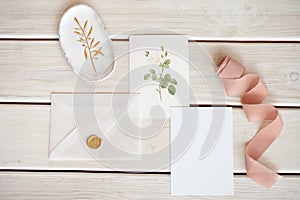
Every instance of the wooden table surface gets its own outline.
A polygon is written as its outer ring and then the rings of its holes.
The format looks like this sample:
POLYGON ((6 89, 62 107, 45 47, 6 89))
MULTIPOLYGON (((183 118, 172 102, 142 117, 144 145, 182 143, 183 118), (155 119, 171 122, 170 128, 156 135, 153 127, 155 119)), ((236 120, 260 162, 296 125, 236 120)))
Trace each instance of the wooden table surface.
MULTIPOLYGON (((260 161, 281 174, 282 178, 270 189, 266 189, 256 184, 245 175, 244 144, 255 134, 261 123, 247 122, 238 98, 227 98, 223 104, 236 106, 233 111, 234 151, 234 174, 235 196, 221 197, 219 199, 300 199, 300 63, 300 0, 269 0, 253 1, 249 0, 209 1, 187 0, 160 1, 156 0, 99 0, 95 1, 47 0, 31 1, 10 0, 1 2, 0 11, 0 143, 0 199, 138 199, 183 199, 170 197, 170 180, 169 167, 160 172, 148 174, 117 173, 95 161, 49 161, 48 156, 49 138, 50 92, 72 92, 77 78, 64 58, 59 45, 57 30, 60 17, 67 8, 80 2, 92 6, 102 19, 114 42, 116 51, 128 50, 128 35, 131 30, 143 28, 165 28, 190 35, 190 60, 200 67, 202 62, 197 46, 203 47, 216 63, 227 54, 233 57, 247 67, 247 72, 259 74, 269 89, 269 95, 265 101, 278 107, 284 122, 284 128, 281 135, 262 157, 260 161)), ((197 93, 191 104, 212 104, 208 89, 191 68, 190 73, 190 85, 197 93)), ((95 90, 111 92, 116 83, 124 73, 128 72, 128 55, 118 60, 115 73, 95 90)), ((200 70, 204 77, 217 78, 211 71, 203 66, 200 70)), ((165 145, 169 142, 167 138, 144 145, 144 149, 150 148, 149 144, 165 145)), ((200 197, 186 197, 185 199, 200 199, 200 197)), ((169 133, 167 127, 165 127, 166 137, 169 133)), ((201 199, 211 199, 212 197, 201 197, 201 199)))

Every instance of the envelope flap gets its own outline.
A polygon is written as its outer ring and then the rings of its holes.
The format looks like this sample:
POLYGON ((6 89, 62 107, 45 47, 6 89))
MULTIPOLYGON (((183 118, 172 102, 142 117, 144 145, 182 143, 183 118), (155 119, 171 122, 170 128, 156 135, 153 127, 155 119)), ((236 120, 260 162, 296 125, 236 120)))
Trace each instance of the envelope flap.
POLYGON ((56 147, 73 131, 75 127, 75 123, 73 115, 73 107, 72 96, 68 95, 60 94, 52 94, 51 97, 52 100, 51 105, 51 118, 50 125, 51 123, 50 130, 50 153, 56 147))
POLYGON ((139 105, 138 94, 108 94, 110 93, 94 94, 79 93, 77 94, 52 94, 50 145, 50 159, 68 160, 77 158, 82 161, 84 157, 92 158, 86 153, 89 152, 96 158, 108 160, 115 159, 120 160, 139 159, 140 149, 140 128, 139 105), (96 135, 102 139, 101 147, 93 150, 87 145, 86 141, 91 135, 96 135))

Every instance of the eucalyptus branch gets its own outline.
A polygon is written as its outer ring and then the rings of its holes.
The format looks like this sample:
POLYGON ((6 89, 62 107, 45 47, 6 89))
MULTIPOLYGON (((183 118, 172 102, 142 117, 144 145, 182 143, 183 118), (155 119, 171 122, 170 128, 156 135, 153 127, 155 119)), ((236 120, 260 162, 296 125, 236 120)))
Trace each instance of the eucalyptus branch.
MULTIPOLYGON (((177 85, 177 83, 176 79, 171 78, 171 74, 170 73, 164 74, 165 70, 169 69, 171 61, 168 57, 168 53, 164 48, 162 45, 161 49, 161 53, 159 57, 151 57, 150 53, 149 51, 145 51, 145 57, 148 58, 154 58, 155 63, 151 63, 151 64, 155 64, 158 68, 154 69, 150 69, 149 72, 144 75, 144 80, 149 80, 150 78, 158 84, 158 88, 156 88, 156 90, 159 94, 160 99, 162 102, 162 89, 168 88, 168 90, 169 94, 174 95, 175 95, 176 91, 175 85, 177 85), (156 74, 160 75, 159 76, 158 78, 156 74), (159 59, 159 63, 158 61, 157 59, 159 59)), ((149 62, 153 62, 153 59, 152 61, 149 62)))

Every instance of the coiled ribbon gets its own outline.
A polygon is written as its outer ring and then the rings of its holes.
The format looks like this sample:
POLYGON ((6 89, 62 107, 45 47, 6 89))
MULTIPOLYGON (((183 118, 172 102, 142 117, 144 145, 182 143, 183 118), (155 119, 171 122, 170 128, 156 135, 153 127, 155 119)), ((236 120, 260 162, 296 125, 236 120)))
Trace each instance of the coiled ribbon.
POLYGON ((242 106, 248 120, 249 121, 262 121, 269 120, 270 122, 268 125, 258 131, 254 137, 246 144, 245 149, 247 176, 254 180, 259 184, 268 188, 272 187, 281 176, 280 176, 275 172, 258 162, 258 160, 267 149, 279 135, 283 127, 283 121, 276 108, 271 105, 262 103, 268 93, 267 88, 258 76, 253 74, 249 74, 243 75, 246 68, 228 56, 226 56, 217 68, 218 75, 222 80, 225 90, 228 96, 241 96, 241 100, 242 106))

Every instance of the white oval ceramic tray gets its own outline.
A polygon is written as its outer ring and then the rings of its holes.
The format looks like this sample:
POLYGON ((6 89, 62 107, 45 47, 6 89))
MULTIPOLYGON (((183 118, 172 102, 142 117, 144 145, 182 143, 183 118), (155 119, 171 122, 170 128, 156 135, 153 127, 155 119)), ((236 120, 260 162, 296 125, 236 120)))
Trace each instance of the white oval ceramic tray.
POLYGON ((103 80, 109 77, 109 75, 113 72, 115 64, 114 53, 112 43, 100 19, 92 8, 86 5, 81 4, 70 8, 64 14, 61 19, 59 27, 59 38, 61 47, 68 62, 76 73, 82 78, 86 80, 93 81, 103 80))

